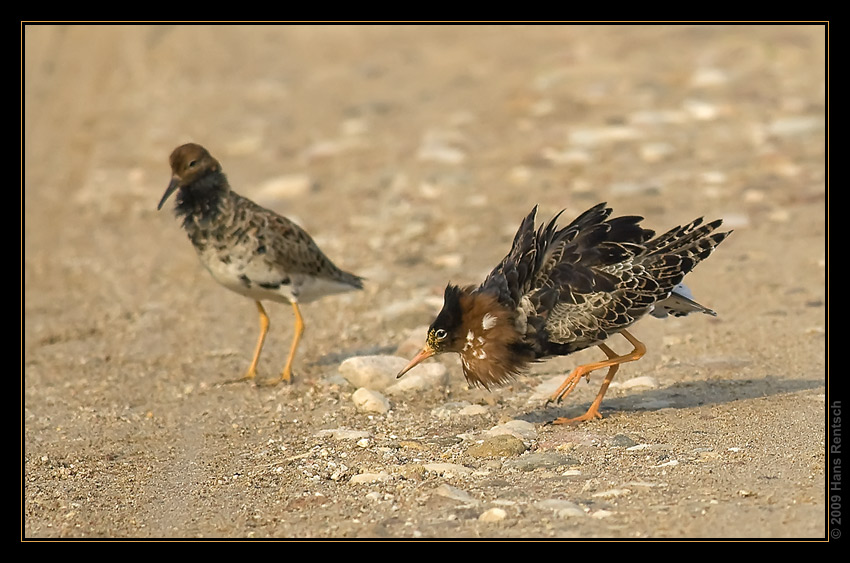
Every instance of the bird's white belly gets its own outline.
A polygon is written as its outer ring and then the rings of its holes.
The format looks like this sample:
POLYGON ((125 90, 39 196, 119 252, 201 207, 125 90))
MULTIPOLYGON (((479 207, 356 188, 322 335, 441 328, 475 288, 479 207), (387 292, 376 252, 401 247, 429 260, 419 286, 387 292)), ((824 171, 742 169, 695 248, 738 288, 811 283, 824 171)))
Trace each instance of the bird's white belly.
MULTIPOLYGON (((249 268, 249 261, 241 260, 236 256, 230 255, 230 260, 223 260, 211 252, 199 253, 200 261, 219 284, 235 292, 255 300, 271 300, 281 302, 287 302, 298 301, 293 292, 293 284, 282 284, 274 288, 261 287, 262 280, 258 280, 255 272, 251 272, 249 268)), ((263 279, 279 279, 286 276, 276 276, 270 273, 263 279)))
POLYGON ((199 254, 200 261, 219 284, 237 293, 258 301, 269 300, 283 302, 293 302, 308 303, 328 295, 350 291, 354 288, 348 284, 316 277, 306 274, 288 274, 284 272, 264 269, 231 253, 228 260, 223 260, 213 252, 208 251, 199 254), (267 286, 272 280, 277 287, 263 287, 264 282, 267 286))

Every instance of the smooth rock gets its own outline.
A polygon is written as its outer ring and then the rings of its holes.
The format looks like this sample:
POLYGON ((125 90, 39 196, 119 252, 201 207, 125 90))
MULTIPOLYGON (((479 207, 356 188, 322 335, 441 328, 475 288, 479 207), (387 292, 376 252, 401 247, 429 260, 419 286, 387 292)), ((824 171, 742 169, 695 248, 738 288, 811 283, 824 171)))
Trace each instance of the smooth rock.
POLYGON ((372 356, 358 356, 347 359, 340 364, 339 372, 347 381, 356 387, 377 390, 382 390, 397 382, 397 373, 406 366, 409 360, 396 356, 374 355, 372 356))
POLYGON ((499 522, 503 520, 507 517, 507 512, 501 508, 495 507, 489 509, 485 511, 480 515, 478 519, 479 521, 492 523, 495 522, 499 522))
POLYGON ((519 455, 525 452, 527 448, 522 440, 511 434, 504 434, 487 437, 481 444, 476 444, 467 449, 467 454, 473 457, 479 458, 490 457, 502 457, 519 455))
POLYGON ((628 389, 641 388, 649 388, 653 389, 659 387, 658 381, 654 378, 650 376, 640 376, 619 382, 620 383, 614 382, 609 386, 612 388, 628 389))
POLYGON ((410 394, 428 389, 446 387, 449 382, 449 371, 444 365, 434 362, 417 365, 415 369, 407 373, 400 379, 395 379, 396 382, 386 388, 385 392, 390 395, 406 394, 410 394))
POLYGON ((479 501, 471 496, 466 491, 444 483, 434 489, 433 493, 440 496, 469 504, 478 504, 479 501))
POLYGON ((513 469, 521 471, 532 471, 539 468, 547 468, 552 469, 563 466, 576 465, 579 463, 576 459, 554 452, 545 452, 539 453, 535 452, 520 457, 516 459, 510 459, 504 462, 504 467, 508 469, 513 469))
POLYGON ((494 436, 506 434, 512 435, 522 440, 534 440, 537 436, 537 431, 534 424, 523 420, 512 420, 502 424, 498 425, 485 432, 489 436, 494 436))
POLYGON ((427 464, 423 464, 424 469, 436 473, 441 476, 448 477, 458 475, 469 475, 473 470, 462 465, 449 463, 429 463, 427 464))
POLYGON ((352 394, 352 400, 357 409, 362 412, 370 412, 382 414, 388 412, 390 408, 390 404, 388 399, 380 393, 371 389, 361 387, 352 394))
POLYGON ((552 510, 559 518, 578 517, 586 516, 586 512, 578 505, 570 501, 558 499, 546 499, 535 503, 534 507, 544 510, 552 510))
POLYGON ((391 479, 391 476, 385 472, 382 471, 377 473, 363 473, 355 475, 350 478, 349 483, 355 484, 359 484, 381 482, 391 479))

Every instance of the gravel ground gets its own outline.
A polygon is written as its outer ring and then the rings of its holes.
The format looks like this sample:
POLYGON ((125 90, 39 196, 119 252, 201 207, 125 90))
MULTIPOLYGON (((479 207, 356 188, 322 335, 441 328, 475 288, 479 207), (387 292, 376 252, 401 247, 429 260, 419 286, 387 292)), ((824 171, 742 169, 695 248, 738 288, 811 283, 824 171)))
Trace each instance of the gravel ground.
MULTIPOLYGON (((27 26, 24 35, 24 113, 22 469, 22 538, 826 538, 826 344, 825 29, 816 26, 58 26, 27 26), (465 386, 457 356, 436 358, 410 388, 391 390, 369 381, 355 385, 341 364, 355 356, 408 357, 422 343, 447 281, 477 284, 506 251, 520 219, 537 203, 543 219, 564 208, 566 220, 601 200, 621 214, 640 214, 658 231, 700 216, 720 217, 736 232, 687 279, 697 299, 720 315, 641 321, 632 332, 649 346, 646 357, 621 369, 603 405, 604 420, 573 426, 552 426, 553 418, 583 414, 599 388, 601 373, 558 406, 543 406, 541 396, 576 364, 601 358, 598 348, 539 364, 511 385, 489 392, 465 386), (340 266, 368 278, 366 289, 304 306, 306 328, 292 385, 222 384, 247 368, 258 330, 253 303, 216 285, 202 268, 172 213, 155 209, 170 177, 167 159, 171 149, 189 140, 203 144, 221 161, 235 190, 299 222, 340 266), (368 392, 378 406, 358 401, 368 392)), ((282 368, 292 334, 292 310, 272 303, 270 335, 259 367, 270 378, 282 368)))

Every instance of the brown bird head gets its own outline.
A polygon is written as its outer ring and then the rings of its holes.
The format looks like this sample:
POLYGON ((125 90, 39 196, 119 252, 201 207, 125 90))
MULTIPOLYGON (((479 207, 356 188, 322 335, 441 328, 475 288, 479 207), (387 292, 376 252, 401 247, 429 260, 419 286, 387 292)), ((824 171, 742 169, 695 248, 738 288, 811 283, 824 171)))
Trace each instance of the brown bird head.
POLYGON ((170 163, 172 171, 172 178, 165 192, 158 205, 157 209, 161 209, 165 202, 176 190, 180 189, 178 207, 185 203, 194 205, 198 202, 208 201, 213 198, 218 198, 229 189, 228 184, 221 170, 221 164, 202 146, 191 142, 178 147, 170 154, 170 163))
POLYGON ((460 355, 464 376, 471 385, 480 385, 488 389, 492 385, 502 385, 521 372, 534 357, 530 346, 522 341, 522 336, 515 326, 515 313, 500 303, 495 295, 473 291, 472 287, 461 288, 450 283, 445 290, 443 308, 429 328, 425 346, 396 377, 401 376, 425 359, 438 354, 453 352, 460 355))

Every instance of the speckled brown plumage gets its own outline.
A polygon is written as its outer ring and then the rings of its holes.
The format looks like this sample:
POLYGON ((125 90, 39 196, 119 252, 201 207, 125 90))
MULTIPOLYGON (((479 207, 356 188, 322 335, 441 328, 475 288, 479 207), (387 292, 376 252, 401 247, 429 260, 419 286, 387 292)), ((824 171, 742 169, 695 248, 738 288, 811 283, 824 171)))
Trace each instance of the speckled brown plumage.
POLYGON ((288 219, 260 206, 232 191, 219 162, 202 146, 192 143, 177 147, 170 156, 172 179, 158 206, 159 210, 172 193, 177 192, 175 210, 202 263, 217 282, 229 289, 255 300, 260 317, 261 332, 252 362, 244 378, 253 380, 269 322, 261 301, 268 300, 292 304, 296 320, 296 329, 289 357, 279 380, 290 381, 292 363, 303 328, 303 322, 298 304, 312 301, 328 295, 362 288, 362 279, 337 267, 319 248, 307 232, 288 219))
POLYGON ((641 226, 642 216, 610 217, 612 210, 602 202, 580 215, 566 227, 557 227, 558 214, 550 222, 535 229, 536 206, 522 221, 508 255, 495 267, 480 286, 459 287, 449 283, 444 296, 444 306, 429 329, 426 346, 398 376, 431 355, 452 351, 460 354, 463 373, 469 383, 486 387, 503 384, 525 370, 531 362, 554 356, 566 355, 595 345, 601 348, 609 360, 577 367, 551 399, 560 400, 572 390, 577 382, 595 369, 610 367, 601 393, 581 421, 600 416, 597 407, 620 363, 641 358, 646 348, 625 330, 648 313, 660 317, 672 314, 679 316, 692 312, 715 313, 693 301, 682 279, 726 238, 730 232, 715 232, 721 220, 703 224, 702 218, 670 230, 659 236, 641 226), (619 357, 603 342, 615 333, 622 333, 634 346, 633 352, 619 357))

